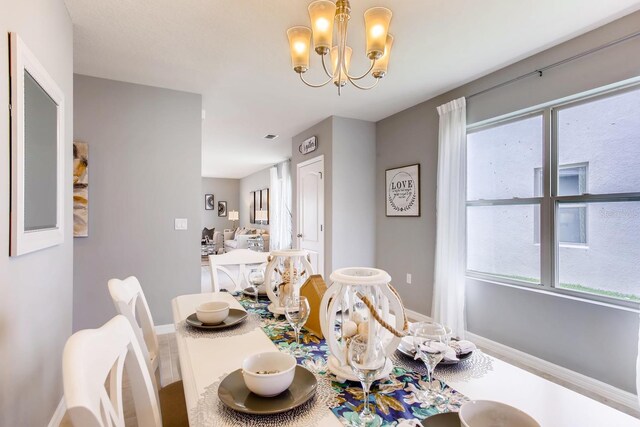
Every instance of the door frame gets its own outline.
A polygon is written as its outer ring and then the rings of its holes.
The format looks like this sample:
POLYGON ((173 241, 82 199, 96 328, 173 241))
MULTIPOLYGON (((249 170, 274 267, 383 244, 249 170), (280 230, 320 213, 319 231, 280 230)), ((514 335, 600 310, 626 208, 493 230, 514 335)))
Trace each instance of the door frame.
MULTIPOLYGON (((301 162, 296 165, 296 206, 297 210, 296 215, 296 234, 300 234, 301 224, 301 217, 302 211, 301 206, 302 202, 301 191, 301 178, 300 169, 315 163, 320 162, 322 163, 321 177, 322 185, 322 206, 320 214, 320 222, 321 226, 320 235, 321 250, 319 252, 319 269, 315 273, 324 275, 326 250, 325 243, 325 232, 326 228, 325 219, 325 170, 324 155, 319 155, 308 160, 301 162)), ((296 247, 301 249, 301 238, 296 236, 296 247)))

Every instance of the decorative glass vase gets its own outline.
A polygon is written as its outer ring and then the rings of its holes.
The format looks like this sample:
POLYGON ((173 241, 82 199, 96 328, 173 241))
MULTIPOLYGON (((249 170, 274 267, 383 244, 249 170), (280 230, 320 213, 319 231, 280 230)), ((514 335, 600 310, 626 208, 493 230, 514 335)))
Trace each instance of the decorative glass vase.
POLYGON ((268 308, 273 314, 284 315, 284 302, 286 298, 292 295, 299 295, 300 288, 304 283, 313 273, 313 269, 308 259, 306 250, 292 249, 285 249, 272 252, 265 271, 265 288, 271 303, 268 308))
MULTIPOLYGON (((320 307, 320 320, 322 331, 331 354, 328 363, 330 371, 340 380, 358 380, 347 361, 348 341, 355 335, 370 337, 375 336, 381 341, 388 357, 398 348, 401 339, 382 326, 372 315, 365 302, 369 303, 375 310, 379 318, 398 331, 403 331, 405 324, 405 312, 402 302, 390 286, 391 277, 385 271, 372 268, 343 268, 333 272, 330 277, 332 284, 324 295, 320 307)), ((387 377, 393 367, 389 359, 386 366, 375 379, 387 377)))

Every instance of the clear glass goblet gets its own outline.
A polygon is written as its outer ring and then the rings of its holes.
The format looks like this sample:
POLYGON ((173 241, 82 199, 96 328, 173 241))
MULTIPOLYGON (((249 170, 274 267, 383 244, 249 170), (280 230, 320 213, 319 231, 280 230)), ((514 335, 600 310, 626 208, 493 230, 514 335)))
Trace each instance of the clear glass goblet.
POLYGON ((433 398, 437 400, 439 393, 432 395, 432 379, 435 368, 443 359, 448 349, 448 341, 449 337, 444 326, 438 323, 430 322, 422 322, 413 325, 412 332, 416 357, 423 361, 427 370, 427 374, 428 390, 422 393, 419 397, 422 400, 427 400, 433 398))
POLYGON ((285 300, 285 307, 284 305, 285 317, 294 330, 296 339, 296 346, 292 354, 296 357, 301 357, 305 355, 300 343, 300 331, 309 318, 310 308, 307 297, 292 295, 285 300))
POLYGON ((369 395, 371 386, 377 376, 384 368, 387 361, 387 357, 384 348, 380 339, 376 336, 369 337, 360 335, 356 335, 349 341, 348 348, 348 362, 361 383, 364 394, 364 406, 362 411, 359 415, 360 425, 366 426, 375 420, 375 414, 371 412, 369 402, 369 395))
POLYGON ((255 298, 255 302, 250 306, 253 308, 260 308, 259 299, 259 289, 258 291, 259 286, 263 284, 265 279, 264 272, 262 269, 256 268, 251 270, 250 271, 248 277, 249 284, 250 284, 253 291, 255 298))

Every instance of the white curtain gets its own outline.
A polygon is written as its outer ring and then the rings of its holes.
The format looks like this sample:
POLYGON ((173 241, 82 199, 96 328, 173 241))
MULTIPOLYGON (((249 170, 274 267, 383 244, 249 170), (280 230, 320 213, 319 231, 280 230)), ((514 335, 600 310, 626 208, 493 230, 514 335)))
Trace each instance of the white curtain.
POLYGON ((466 105, 465 98, 459 98, 437 108, 440 116, 439 130, 437 194, 436 208, 437 214, 437 227, 433 301, 432 313, 434 320, 449 326, 455 335, 464 337, 465 329, 464 307, 465 291, 465 280, 466 180, 466 105))
POLYGON ((292 235, 292 220, 291 209, 292 191, 290 169, 290 161, 285 161, 275 166, 270 169, 270 236, 269 249, 273 250, 286 249, 291 247, 292 235))
POLYGON ((640 402, 640 331, 639 333, 638 350, 638 354, 636 362, 636 393, 639 400, 640 402))

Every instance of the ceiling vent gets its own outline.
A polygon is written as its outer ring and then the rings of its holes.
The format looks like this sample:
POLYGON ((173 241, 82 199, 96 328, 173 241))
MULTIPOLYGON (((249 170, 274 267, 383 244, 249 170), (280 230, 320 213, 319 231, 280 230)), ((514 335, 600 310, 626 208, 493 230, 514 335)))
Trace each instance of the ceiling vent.
POLYGON ((279 137, 277 136, 279 135, 272 134, 268 134, 263 137, 263 138, 269 140, 273 140, 279 137))

